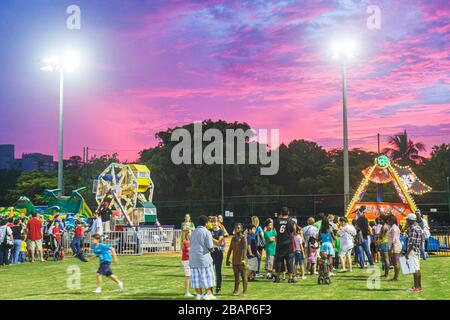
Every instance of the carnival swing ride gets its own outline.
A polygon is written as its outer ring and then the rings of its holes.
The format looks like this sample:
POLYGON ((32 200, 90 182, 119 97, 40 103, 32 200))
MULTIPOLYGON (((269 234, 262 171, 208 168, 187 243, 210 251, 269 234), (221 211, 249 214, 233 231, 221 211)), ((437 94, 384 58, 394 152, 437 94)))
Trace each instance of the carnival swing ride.
POLYGON ((365 215, 369 220, 373 220, 381 215, 394 214, 399 222, 402 223, 407 215, 417 211, 417 206, 411 194, 417 195, 421 195, 432 190, 432 188, 421 181, 415 174, 409 166, 400 166, 386 156, 382 155, 376 158, 373 165, 363 170, 364 177, 349 205, 346 211, 346 217, 350 219, 354 219, 359 208, 365 207, 365 215), (384 202, 383 199, 382 185, 392 184, 401 202, 384 202), (377 186, 377 201, 373 202, 364 202, 362 201, 370 183, 375 183, 377 186))

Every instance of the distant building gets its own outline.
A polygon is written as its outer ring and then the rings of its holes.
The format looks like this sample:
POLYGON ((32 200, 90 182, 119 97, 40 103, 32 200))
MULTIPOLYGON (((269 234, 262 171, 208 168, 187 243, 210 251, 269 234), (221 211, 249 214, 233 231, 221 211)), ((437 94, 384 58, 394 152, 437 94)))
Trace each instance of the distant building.
POLYGON ((56 165, 53 159, 53 156, 39 153, 35 153, 23 154, 21 159, 15 159, 15 146, 12 144, 5 144, 0 146, 0 169, 5 169, 22 171, 27 172, 35 170, 53 171, 56 169, 56 165))
POLYGON ((4 145, 0 145, 0 169, 15 169, 17 164, 14 157, 15 151, 15 146, 12 144, 6 144, 4 145))
POLYGON ((55 170, 55 164, 53 160, 53 156, 49 155, 45 155, 40 153, 31 153, 29 154, 24 154, 22 155, 21 166, 22 171, 27 172, 36 170, 53 171, 55 170))

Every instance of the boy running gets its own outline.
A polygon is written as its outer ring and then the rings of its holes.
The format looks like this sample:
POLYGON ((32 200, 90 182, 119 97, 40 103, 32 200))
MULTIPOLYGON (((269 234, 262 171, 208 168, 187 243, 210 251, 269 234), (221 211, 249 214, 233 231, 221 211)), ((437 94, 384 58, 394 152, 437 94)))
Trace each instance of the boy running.
POLYGON ((100 266, 97 272, 97 288, 92 292, 97 293, 102 293, 102 276, 108 277, 116 283, 121 291, 123 290, 123 284, 113 273, 111 269, 110 265, 113 259, 116 264, 118 261, 115 249, 109 245, 102 244, 101 235, 97 234, 94 234, 91 239, 92 243, 92 251, 99 259, 100 266))

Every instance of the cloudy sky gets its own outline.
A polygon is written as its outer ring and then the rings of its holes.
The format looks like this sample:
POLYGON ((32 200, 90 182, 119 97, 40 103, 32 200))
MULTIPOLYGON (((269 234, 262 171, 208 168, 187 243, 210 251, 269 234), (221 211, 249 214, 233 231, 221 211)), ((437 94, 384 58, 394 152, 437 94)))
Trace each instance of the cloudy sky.
POLYGON ((155 145, 155 132, 199 120, 208 119, 246 122, 254 128, 279 129, 281 141, 288 142, 297 138, 314 140, 327 148, 342 146, 342 105, 340 64, 332 59, 330 49, 333 39, 351 37, 357 45, 356 57, 348 63, 349 146, 376 150, 376 133, 381 133, 383 147, 388 136, 406 129, 414 140, 424 142, 430 149, 433 144, 450 142, 450 4, 445 1, 360 1, 137 1, 119 0, 49 1, 3 0, 0 4, 0 35, 2 42, 0 53, 0 143, 16 144, 16 157, 25 152, 39 152, 57 155, 58 75, 39 71, 40 57, 76 49, 83 58, 82 68, 65 76, 65 156, 81 154, 83 146, 89 146, 92 154, 118 152, 122 160, 135 160, 140 149, 155 145), (66 25, 66 7, 76 3, 81 9, 81 30, 67 30, 66 25), (369 4, 380 7, 380 29, 367 28, 367 20, 371 14, 366 11, 369 4))

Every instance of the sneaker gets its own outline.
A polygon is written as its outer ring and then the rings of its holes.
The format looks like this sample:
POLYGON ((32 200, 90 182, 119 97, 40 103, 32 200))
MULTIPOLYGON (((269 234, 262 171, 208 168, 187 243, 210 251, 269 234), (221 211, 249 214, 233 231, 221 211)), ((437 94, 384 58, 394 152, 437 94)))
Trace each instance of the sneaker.
POLYGON ((334 276, 336 274, 332 272, 329 273, 330 276, 334 276))
POLYGON ((290 278, 288 281, 288 283, 296 283, 296 282, 295 278, 290 278))
POLYGON ((97 293, 98 294, 102 292, 102 289, 99 287, 97 287, 93 292, 93 293, 97 293))
POLYGON ((232 296, 239 296, 239 293, 238 292, 234 292, 233 291, 232 296))
POLYGON ((193 297, 193 296, 190 292, 186 292, 184 296, 185 297, 193 297))
POLYGON ((201 294, 197 294, 196 296, 196 300, 203 300, 204 296, 201 294))
POLYGON ((221 289, 216 289, 216 295, 219 296, 221 295, 221 289))
POLYGON ((206 294, 205 296, 204 294, 203 300, 215 300, 217 299, 214 295, 210 294, 206 294))
POLYGON ((273 277, 274 281, 272 282, 276 283, 280 283, 280 278, 277 276, 275 276, 273 277))
POLYGON ((306 276, 302 276, 302 277, 300 278, 304 280, 308 278, 306 276))
POLYGON ((120 291, 123 291, 124 289, 123 282, 119 282, 118 285, 120 291))

